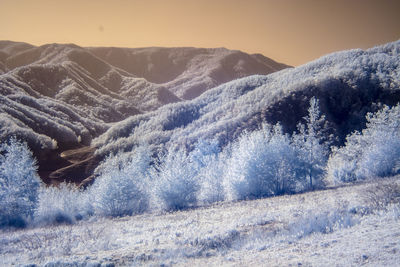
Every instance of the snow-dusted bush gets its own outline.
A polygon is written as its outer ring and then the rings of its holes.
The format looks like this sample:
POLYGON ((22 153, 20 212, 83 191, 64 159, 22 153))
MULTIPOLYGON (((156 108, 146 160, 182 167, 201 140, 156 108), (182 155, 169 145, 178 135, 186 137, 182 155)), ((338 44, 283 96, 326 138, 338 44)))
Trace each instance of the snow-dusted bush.
POLYGON ((292 193, 323 186, 323 179, 329 152, 329 145, 333 138, 329 132, 328 123, 319 110, 319 102, 314 96, 310 101, 310 106, 308 110, 308 116, 304 118, 306 125, 298 124, 298 132, 293 134, 292 138, 282 132, 282 128, 279 124, 273 127, 264 126, 261 130, 245 134, 232 147, 231 155, 227 161, 224 182, 227 192, 228 199, 235 199, 258 198, 288 193, 292 193))
POLYGON ((303 163, 300 160, 298 152, 288 136, 282 133, 282 128, 278 125, 273 128, 265 126, 260 130, 252 133, 243 135, 238 142, 233 145, 232 151, 232 155, 227 164, 224 181, 226 186, 228 199, 249 199, 265 197, 295 192, 304 186, 303 163))
POLYGON ((171 210, 179 210, 189 208, 197 205, 197 196, 199 189, 199 182, 197 179, 198 170, 196 164, 192 161, 185 151, 181 149, 177 150, 171 148, 166 154, 160 157, 160 162, 155 164, 151 169, 151 173, 154 205, 158 208, 170 211, 171 210))
POLYGON ((345 208, 339 207, 331 211, 325 212, 320 212, 316 210, 309 211, 304 214, 296 221, 292 223, 288 226, 289 231, 293 237, 302 238, 314 233, 330 233, 334 231, 342 229, 351 227, 359 222, 357 218, 349 211, 345 208))
POLYGON ((334 183, 348 182, 376 177, 383 177, 393 175, 400 173, 400 104, 391 108, 385 106, 379 111, 374 114, 369 113, 366 117, 367 121, 366 128, 361 132, 355 132, 347 137, 344 147, 334 149, 333 154, 330 158, 328 164, 328 176, 329 182, 334 183))
POLYGON ((147 173, 150 165, 151 158, 149 150, 145 145, 136 149, 134 153, 124 154, 122 153, 116 156, 107 158, 96 170, 99 176, 96 179, 95 183, 88 189, 89 197, 89 201, 93 202, 95 213, 101 216, 108 216, 117 217, 141 213, 148 209, 149 201, 149 195, 148 191, 150 188, 148 181, 148 177, 147 173))
POLYGON ((38 205, 34 214, 35 222, 41 225, 66 223, 69 224, 74 223, 78 220, 82 219, 93 213, 93 212, 88 201, 88 194, 70 184, 62 184, 57 187, 44 187, 40 188, 38 198, 38 205))
POLYGON ((228 152, 222 153, 217 141, 210 141, 200 140, 196 145, 194 150, 190 154, 191 159, 198 171, 197 180, 199 181, 200 187, 197 197, 199 204, 208 204, 224 200, 223 175, 228 152))
POLYGON ((0 149, 0 227, 8 226, 21 227, 25 226, 28 221, 32 219, 32 216, 37 203, 38 191, 41 183, 36 171, 37 170, 36 163, 31 151, 28 148, 26 144, 19 141, 13 137, 7 142, 1 144, 0 149))

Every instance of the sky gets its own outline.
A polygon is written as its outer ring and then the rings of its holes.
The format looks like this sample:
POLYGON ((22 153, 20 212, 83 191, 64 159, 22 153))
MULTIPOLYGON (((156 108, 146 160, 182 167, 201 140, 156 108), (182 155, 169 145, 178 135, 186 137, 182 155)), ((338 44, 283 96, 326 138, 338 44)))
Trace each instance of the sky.
POLYGON ((189 46, 196 47, 223 47, 240 50, 249 53, 261 53, 277 61, 296 66, 303 64, 331 52, 354 48, 366 48, 400 39, 400 0, 0 0, 0 40, 22 41, 36 45, 51 43, 74 43, 81 46, 143 47, 152 46, 175 47, 189 46))

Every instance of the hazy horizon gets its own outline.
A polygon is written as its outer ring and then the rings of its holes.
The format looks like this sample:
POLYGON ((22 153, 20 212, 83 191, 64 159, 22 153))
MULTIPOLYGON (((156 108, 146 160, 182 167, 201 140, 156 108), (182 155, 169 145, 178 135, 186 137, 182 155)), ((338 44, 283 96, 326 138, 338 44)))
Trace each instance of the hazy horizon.
POLYGON ((25 42, 35 45, 41 45, 49 43, 73 43, 81 46, 148 47, 152 46, 163 47, 224 47, 249 53, 259 53, 283 63, 296 66, 317 58, 331 52, 355 48, 367 48, 400 39, 400 22, 398 15, 400 8, 400 1, 391 0, 377 1, 368 0, 362 1, 317 1, 313 0, 293 1, 254 0, 250 1, 237 0, 233 1, 224 0, 216 1, 184 1, 180 0, 164 1, 155 0, 145 1, 132 0, 101 1, 58 1, 42 0, 34 1, 20 0, 16 1, 2 0, 0 6, 2 11, 0 39, 25 42))

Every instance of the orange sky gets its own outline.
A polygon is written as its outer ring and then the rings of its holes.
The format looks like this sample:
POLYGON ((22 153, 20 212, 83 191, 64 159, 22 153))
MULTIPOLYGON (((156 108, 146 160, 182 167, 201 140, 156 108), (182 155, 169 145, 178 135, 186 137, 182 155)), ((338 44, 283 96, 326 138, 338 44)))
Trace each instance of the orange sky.
POLYGON ((111 0, 0 0, 0 40, 22 41, 37 45, 48 43, 73 43, 83 46, 119 46, 130 47, 165 46, 226 47, 230 49, 237 49, 251 53, 261 53, 278 61, 293 65, 299 65, 333 51, 359 47, 364 48, 400 39, 400 0, 111 0))

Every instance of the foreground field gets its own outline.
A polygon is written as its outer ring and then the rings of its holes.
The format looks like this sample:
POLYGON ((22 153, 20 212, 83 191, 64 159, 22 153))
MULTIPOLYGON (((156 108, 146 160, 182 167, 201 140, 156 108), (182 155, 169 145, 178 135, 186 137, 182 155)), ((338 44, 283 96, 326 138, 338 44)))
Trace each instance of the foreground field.
POLYGON ((82 221, 74 225, 63 225, 12 231, 1 231, 0 236, 0 266, 35 264, 41 266, 108 266, 163 265, 202 266, 206 265, 251 266, 261 265, 276 266, 357 266, 361 265, 374 266, 398 266, 400 262, 400 206, 389 196, 398 183, 399 176, 377 182, 361 184, 295 195, 232 203, 223 203, 201 208, 171 213, 156 213, 113 219, 105 219, 93 218, 89 221, 82 221))

